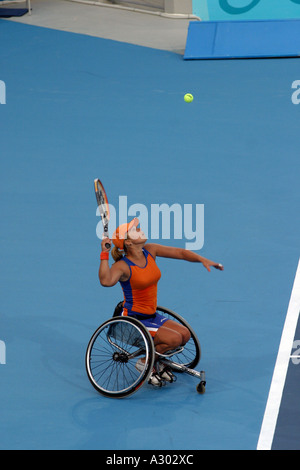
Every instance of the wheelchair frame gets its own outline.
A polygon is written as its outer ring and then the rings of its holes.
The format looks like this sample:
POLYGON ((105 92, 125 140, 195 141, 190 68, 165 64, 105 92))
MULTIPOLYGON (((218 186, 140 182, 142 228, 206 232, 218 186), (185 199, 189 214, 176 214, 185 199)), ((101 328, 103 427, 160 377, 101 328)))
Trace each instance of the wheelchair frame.
POLYGON ((159 361, 172 371, 179 373, 186 373, 201 380, 196 387, 198 394, 204 394, 206 385, 205 372, 194 369, 201 359, 201 350, 199 341, 195 333, 186 320, 175 312, 159 305, 156 310, 171 319, 180 323, 189 329, 191 338, 187 345, 161 355, 155 351, 154 342, 147 328, 138 320, 133 317, 121 317, 123 301, 117 304, 112 318, 108 319, 95 331, 90 340, 87 348, 85 361, 88 378, 95 389, 104 396, 112 398, 124 398, 138 391, 148 381, 154 366, 156 356, 160 356, 159 361), (138 372, 135 367, 136 359, 143 356, 144 362, 144 369, 138 372))

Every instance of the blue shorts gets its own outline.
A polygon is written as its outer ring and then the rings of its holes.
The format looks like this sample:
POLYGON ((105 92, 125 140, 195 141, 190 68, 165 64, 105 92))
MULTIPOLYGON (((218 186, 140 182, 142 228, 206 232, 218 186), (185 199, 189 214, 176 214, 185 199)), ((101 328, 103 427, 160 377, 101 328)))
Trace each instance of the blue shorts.
POLYGON ((169 320, 169 319, 160 314, 156 312, 154 315, 138 314, 128 314, 129 317, 132 317, 138 319, 149 331, 152 337, 154 337, 158 330, 165 322, 169 320))

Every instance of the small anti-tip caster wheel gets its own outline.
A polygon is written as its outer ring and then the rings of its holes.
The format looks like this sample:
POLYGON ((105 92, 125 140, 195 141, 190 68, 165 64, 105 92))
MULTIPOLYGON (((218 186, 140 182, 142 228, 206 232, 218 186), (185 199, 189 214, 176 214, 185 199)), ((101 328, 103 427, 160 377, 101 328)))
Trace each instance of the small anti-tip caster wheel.
POLYGON ((199 394, 204 394, 205 392, 205 390, 206 382, 202 381, 197 385, 196 389, 199 394))

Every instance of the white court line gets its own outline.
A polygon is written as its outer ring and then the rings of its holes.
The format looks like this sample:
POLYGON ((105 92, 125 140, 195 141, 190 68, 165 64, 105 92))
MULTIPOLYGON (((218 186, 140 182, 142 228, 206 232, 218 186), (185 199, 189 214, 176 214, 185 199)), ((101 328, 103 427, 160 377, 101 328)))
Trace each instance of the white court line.
POLYGON ((258 443, 257 450, 271 450, 273 440, 274 436, 285 383, 294 340, 295 331, 297 327, 300 309, 300 259, 299 262, 294 283, 282 336, 269 394, 258 443))

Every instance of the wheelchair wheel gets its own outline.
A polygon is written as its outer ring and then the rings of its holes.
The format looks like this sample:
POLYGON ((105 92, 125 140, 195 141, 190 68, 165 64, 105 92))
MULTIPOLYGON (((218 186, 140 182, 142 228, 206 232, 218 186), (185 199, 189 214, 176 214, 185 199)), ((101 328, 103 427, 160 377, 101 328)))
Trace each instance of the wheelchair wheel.
POLYGON ((86 369, 88 377, 91 383, 98 392, 105 396, 113 398, 121 398, 126 397, 134 393, 146 382, 147 382, 153 368, 155 354, 153 341, 149 332, 139 321, 133 318, 123 317, 119 317, 110 319, 103 323, 95 332, 89 342, 86 353, 86 369), (143 371, 138 371, 135 367, 136 361, 141 358, 145 358, 145 365, 143 371))
MULTIPOLYGON (((156 310, 169 319, 177 322, 184 326, 190 331, 191 337, 187 344, 184 346, 184 350, 172 356, 171 360, 175 363, 186 366, 187 367, 193 369, 197 366, 201 358, 201 349, 199 341, 194 331, 185 319, 175 312, 169 309, 164 307, 158 306, 156 310)), ((181 371, 179 369, 173 368, 179 372, 181 371)))

